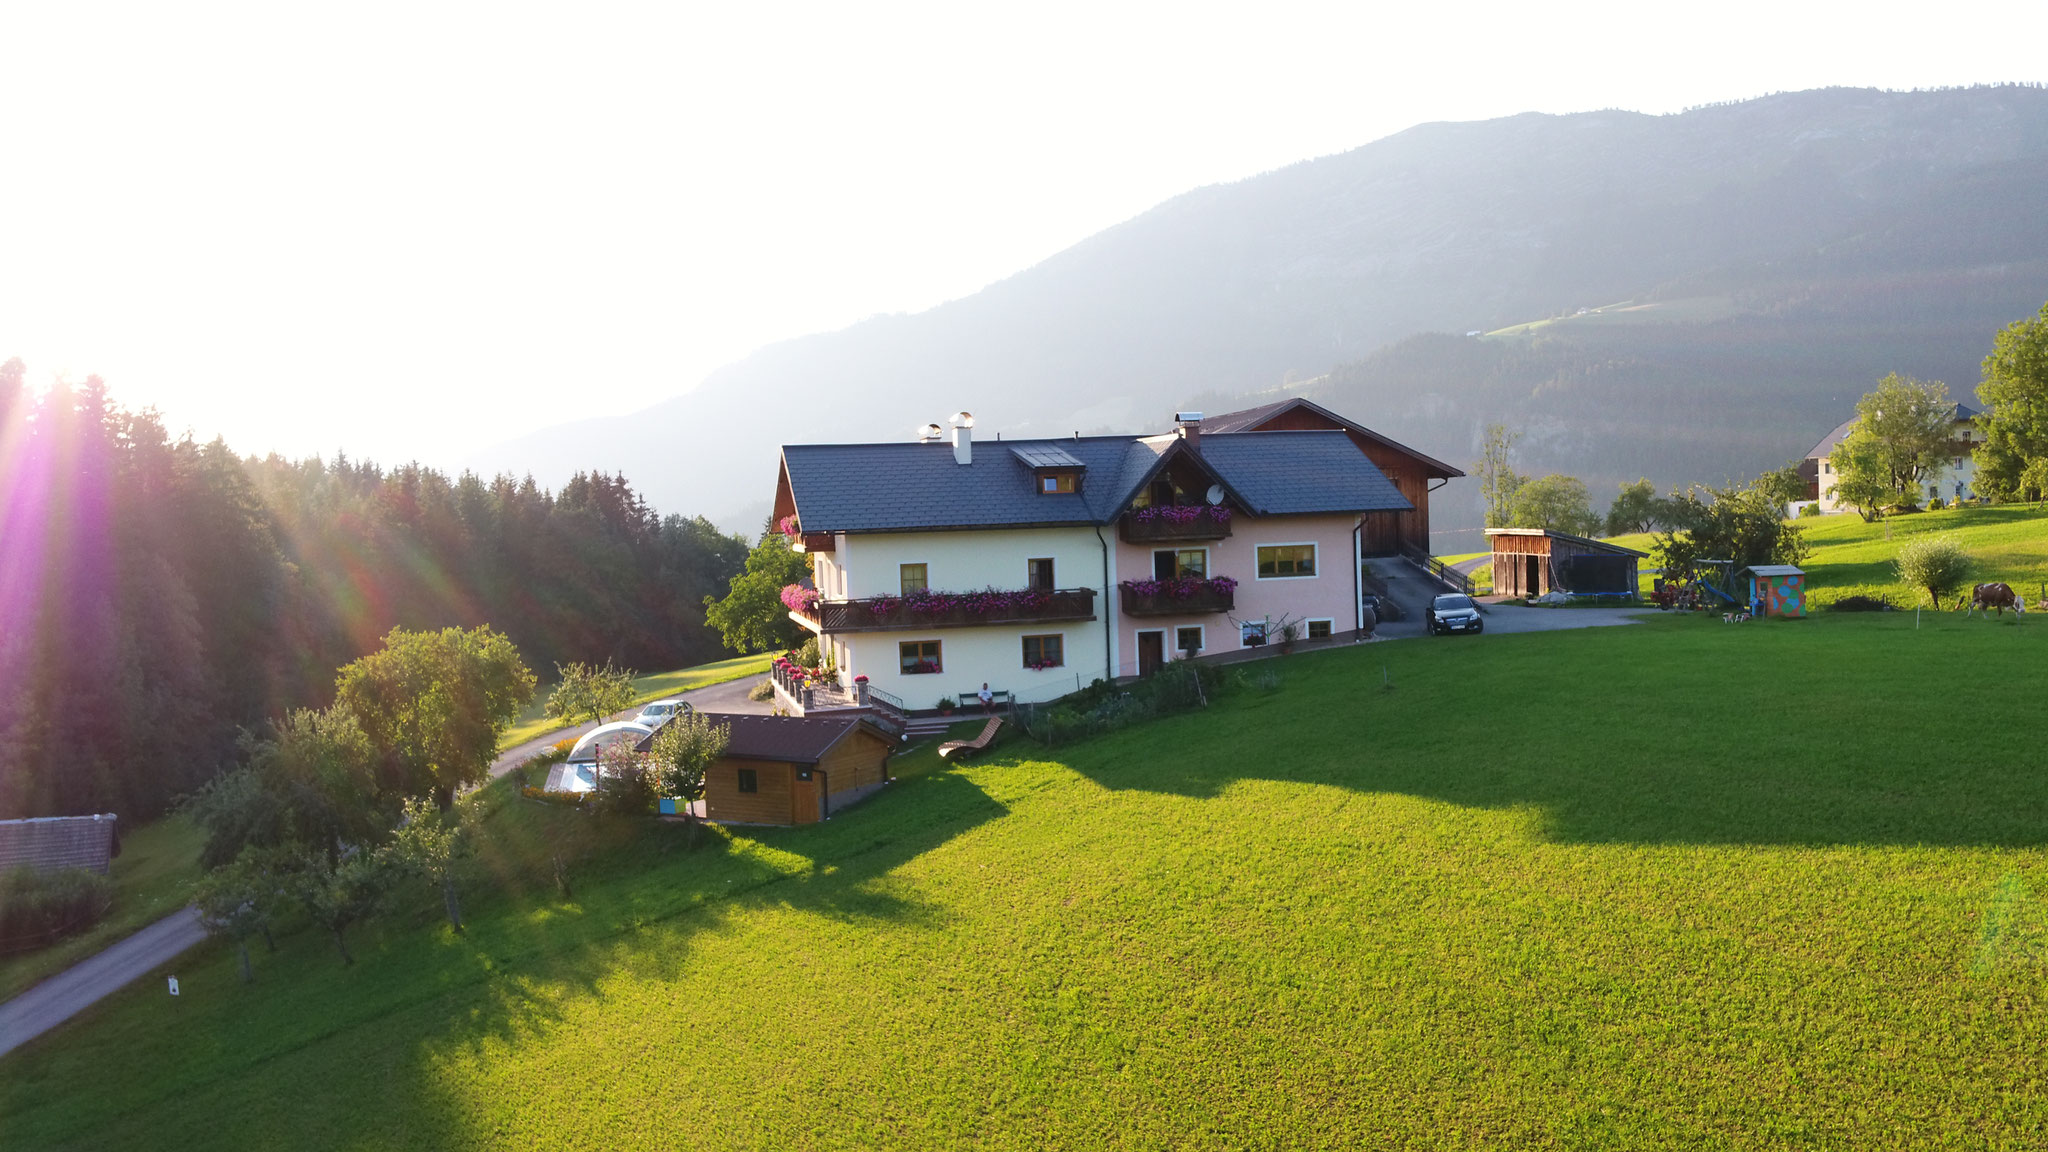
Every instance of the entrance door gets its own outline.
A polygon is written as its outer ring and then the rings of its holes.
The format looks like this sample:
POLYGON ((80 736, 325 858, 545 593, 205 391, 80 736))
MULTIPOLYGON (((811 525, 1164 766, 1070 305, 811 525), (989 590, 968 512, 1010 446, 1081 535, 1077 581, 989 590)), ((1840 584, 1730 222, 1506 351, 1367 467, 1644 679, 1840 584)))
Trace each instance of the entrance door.
POLYGON ((1540 586, 1540 558, 1535 555, 1526 555, 1524 561, 1524 582, 1523 595, 1529 597, 1540 595, 1543 591, 1540 586))
POLYGON ((1165 632, 1161 631, 1142 631, 1138 633, 1139 676, 1149 676, 1165 664, 1165 632))
POLYGON ((799 824, 817 822, 823 818, 823 792, 818 779, 822 774, 810 768, 798 766, 793 768, 792 807, 792 821, 799 824))

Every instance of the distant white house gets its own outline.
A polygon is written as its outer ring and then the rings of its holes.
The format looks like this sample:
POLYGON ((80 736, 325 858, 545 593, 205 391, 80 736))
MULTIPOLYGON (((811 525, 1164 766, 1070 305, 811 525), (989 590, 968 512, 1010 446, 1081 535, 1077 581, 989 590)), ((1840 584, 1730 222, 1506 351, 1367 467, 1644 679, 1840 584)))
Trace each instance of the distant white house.
MULTIPOLYGON (((1974 424, 1978 412, 1962 404, 1955 404, 1952 415, 1953 436, 1950 445, 1950 454, 1941 472, 1928 478, 1925 499, 1962 500, 1974 498, 1974 448, 1984 440, 1984 434, 1974 424)), ((1856 419, 1852 418, 1838 426, 1811 449, 1802 462, 1801 473, 1808 482, 1808 502, 1817 503, 1823 512, 1829 513, 1849 510, 1832 492, 1837 478, 1828 459, 1832 450, 1855 427, 1856 419)))

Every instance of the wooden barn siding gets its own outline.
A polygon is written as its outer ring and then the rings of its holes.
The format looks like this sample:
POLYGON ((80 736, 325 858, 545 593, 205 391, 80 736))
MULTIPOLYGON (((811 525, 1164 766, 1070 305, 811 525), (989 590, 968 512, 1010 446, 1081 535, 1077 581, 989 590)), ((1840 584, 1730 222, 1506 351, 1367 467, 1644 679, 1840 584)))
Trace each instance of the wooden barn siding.
MULTIPOLYGON (((1393 516, 1400 539, 1393 544, 1411 543, 1429 552, 1428 478, 1420 460, 1344 428, 1352 440, 1414 506, 1414 510, 1393 516)), ((1297 408, 1280 414, 1258 425, 1258 430, 1336 430, 1344 427, 1310 410, 1297 408)), ((1369 541, 1366 546, 1383 545, 1381 541, 1369 541)))
POLYGON ((1549 537, 1497 536, 1491 538, 1494 553, 1493 580, 1495 593, 1507 596, 1537 596, 1548 590, 1550 545, 1554 542, 1549 537), (1529 555, 1547 557, 1539 568, 1539 588, 1531 589, 1524 586, 1525 564, 1524 557, 1529 555))
POLYGON ((828 808, 836 812, 841 805, 829 798, 881 783, 886 777, 886 761, 892 749, 887 742, 863 730, 854 732, 829 751, 817 767, 827 773, 828 808))
MULTIPOLYGON (((1540 596, 1550 591, 1554 584, 1557 564, 1569 557, 1579 555, 1606 555, 1606 551, 1550 537, 1532 536, 1498 536, 1491 538, 1494 552, 1493 577, 1495 593, 1508 596, 1540 596), (1539 569, 1539 588, 1523 588, 1524 564, 1522 556, 1537 555, 1545 558, 1539 569)), ((1631 581, 1635 579, 1639 563, 1631 559, 1631 581)))
POLYGON ((788 824, 794 821, 793 794, 793 772, 790 763, 724 758, 715 762, 706 773, 706 814, 709 819, 757 823, 788 824), (738 770, 742 768, 751 768, 757 772, 759 791, 750 795, 738 792, 738 770))

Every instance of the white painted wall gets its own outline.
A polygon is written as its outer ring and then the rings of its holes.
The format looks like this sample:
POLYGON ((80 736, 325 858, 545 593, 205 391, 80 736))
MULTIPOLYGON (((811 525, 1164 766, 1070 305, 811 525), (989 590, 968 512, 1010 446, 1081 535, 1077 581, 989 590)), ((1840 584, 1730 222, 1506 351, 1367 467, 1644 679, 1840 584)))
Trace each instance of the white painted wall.
MULTIPOLYGON (((965 592, 992 587, 1005 590, 1026 588, 1030 558, 1053 558, 1057 588, 1102 587, 1103 551, 1094 528, 1061 528, 841 535, 834 562, 845 571, 847 592, 834 594, 836 600, 900 594, 900 564, 926 563, 928 587, 938 591, 965 592)), ((1116 546, 1110 529, 1104 529, 1102 539, 1116 546)))
POLYGON ((848 651, 848 684, 853 676, 867 674, 870 684, 900 698, 912 709, 933 709, 940 697, 951 697, 966 707, 970 695, 986 681, 994 691, 1011 691, 1020 702, 1037 703, 1070 693, 1104 676, 1105 635, 1102 620, 1038 624, 845 634, 842 639, 848 651), (1027 635, 1062 635, 1065 666, 1039 671, 1023 667, 1023 638, 1027 635), (904 675, 900 668, 899 644, 903 642, 939 640, 943 667, 941 673, 904 675))
POLYGON ((1030 559, 1052 558, 1056 588, 1095 588, 1097 620, 1042 624, 845 634, 839 637, 847 654, 840 664, 845 684, 865 673, 871 685, 901 698, 910 709, 933 708, 941 696, 955 697, 987 681, 994 690, 1014 692, 1019 701, 1035 702, 1061 696, 1103 676, 1110 665, 1102 615, 1113 610, 1115 540, 1112 529, 1061 528, 841 535, 830 565, 832 584, 819 583, 830 599, 856 599, 901 594, 900 564, 921 562, 927 566, 927 586, 937 591, 1014 590, 1028 586, 1030 559), (1065 654, 1063 668, 1036 671, 1023 667, 1022 638, 1026 635, 1061 635, 1065 654), (900 670, 899 643, 922 640, 941 642, 943 673, 904 675, 900 670), (1103 584, 1104 542, 1109 546, 1112 569, 1108 590, 1103 584))

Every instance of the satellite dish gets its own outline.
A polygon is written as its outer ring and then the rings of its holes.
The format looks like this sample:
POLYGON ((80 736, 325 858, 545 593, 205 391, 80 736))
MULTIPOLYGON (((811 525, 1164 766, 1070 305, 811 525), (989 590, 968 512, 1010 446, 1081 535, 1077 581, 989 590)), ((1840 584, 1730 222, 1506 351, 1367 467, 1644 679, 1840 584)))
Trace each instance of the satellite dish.
POLYGON ((1219 485, 1212 484, 1207 491, 1206 496, 1207 503, 1212 506, 1219 505, 1223 502, 1225 495, 1224 489, 1219 485))

